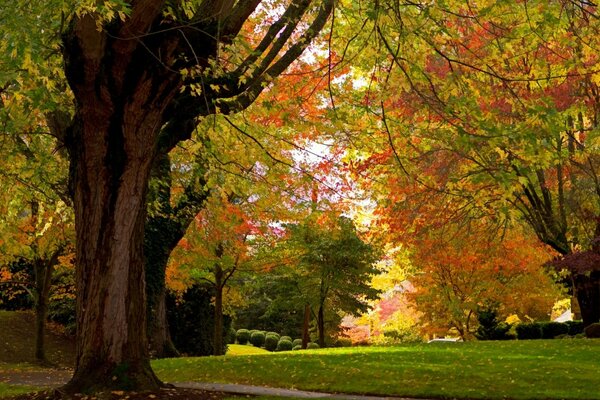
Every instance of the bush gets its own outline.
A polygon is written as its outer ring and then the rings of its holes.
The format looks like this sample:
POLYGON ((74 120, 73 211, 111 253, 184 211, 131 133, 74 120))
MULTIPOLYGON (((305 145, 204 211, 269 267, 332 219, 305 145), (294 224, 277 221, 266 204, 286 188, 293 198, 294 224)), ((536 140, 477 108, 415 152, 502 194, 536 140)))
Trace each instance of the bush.
POLYGON ((342 337, 337 339, 334 345, 336 346, 334 347, 351 347, 352 345, 352 340, 349 338, 342 337))
POLYGON ((297 350, 301 350, 302 348, 302 346, 300 345, 296 345, 294 346, 293 346, 292 350, 296 351, 297 350))
POLYGON ((294 339, 293 342, 292 341, 294 347, 298 346, 302 346, 302 339, 294 339))
POLYGON ((275 351, 278 347, 278 343, 279 341, 276 335, 267 334, 265 338, 264 345, 265 349, 269 351, 275 351))
POLYGON ((307 349, 318 349, 321 347, 318 344, 313 342, 309 342, 307 346, 307 349))
POLYGON ((225 343, 230 344, 235 344, 237 335, 236 331, 233 327, 229 327, 231 328, 224 334, 224 337, 225 343))
POLYGON ((543 339, 553 339, 558 336, 568 334, 569 330, 569 326, 566 324, 558 322, 544 322, 540 323, 541 330, 543 339))
POLYGON ((278 333, 274 332, 266 332, 265 335, 268 336, 275 336, 277 339, 278 342, 280 339, 280 335, 278 333))
POLYGON ((539 323, 520 323, 516 327, 517 338, 521 340, 530 339, 539 339, 542 337, 542 333, 539 323))
POLYGON ((593 323, 586 327, 585 326, 584 332, 586 337, 591 338, 600 338, 600 323, 593 323))
POLYGON ((289 336, 282 336, 278 339, 281 340, 287 340, 291 342, 292 342, 292 338, 289 336))
POLYGON ((266 337, 265 333, 261 331, 255 331, 255 332, 251 334, 250 339, 249 338, 250 343, 256 347, 261 347, 264 345, 266 337))
POLYGON ((565 323, 569 328, 568 334, 572 336, 574 336, 580 334, 584 332, 584 326, 583 321, 579 320, 575 321, 566 321, 565 323))
POLYGON ((236 334, 237 339, 238 343, 243 345, 247 344, 250 338, 250 331, 246 329, 239 329, 236 334))
POLYGON ((293 344, 290 340, 284 339, 280 339, 277 345, 276 351, 288 351, 293 349, 293 344))
POLYGON ((477 316, 479 325, 475 333, 476 338, 480 340, 503 340, 514 339, 514 337, 508 333, 511 327, 508 323, 498 321, 496 310, 490 308, 486 309, 483 309, 479 311, 477 316))

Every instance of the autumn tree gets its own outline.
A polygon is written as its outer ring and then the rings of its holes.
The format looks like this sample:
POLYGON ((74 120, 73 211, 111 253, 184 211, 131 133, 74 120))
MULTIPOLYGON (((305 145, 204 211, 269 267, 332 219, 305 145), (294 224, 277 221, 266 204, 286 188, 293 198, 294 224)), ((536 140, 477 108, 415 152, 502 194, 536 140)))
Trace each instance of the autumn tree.
MULTIPOLYGON (((448 203, 462 204, 452 209, 457 219, 494 218, 500 228, 509 221, 520 220, 529 225, 536 237, 563 255, 590 247, 596 229, 598 168, 595 142, 598 114, 597 60, 593 48, 597 38, 597 6, 589 3, 581 4, 568 1, 520 3, 514 7, 506 3, 486 2, 468 5, 453 1, 440 4, 382 2, 376 6, 366 24, 373 27, 373 47, 386 54, 373 68, 361 71, 368 82, 354 99, 373 122, 367 126, 372 135, 361 156, 371 162, 370 174, 384 174, 386 182, 410 181, 414 189, 391 195, 401 200, 412 197, 431 198, 443 210, 448 203)), ((407 212, 427 224, 419 211, 432 207, 431 202, 421 202, 420 208, 407 212)), ((599 319, 598 310, 585 312, 594 316, 589 322, 599 319)))
POLYGON ((440 236, 431 233, 418 244, 414 251, 413 262, 417 268, 417 272, 410 280, 416 290, 408 295, 415 304, 420 313, 424 332, 444 336, 451 328, 463 339, 471 339, 478 325, 477 318, 479 310, 493 305, 500 318, 515 314, 523 320, 532 319, 547 319, 554 303, 559 299, 560 292, 543 265, 552 256, 543 246, 515 232, 510 232, 504 240, 487 234, 483 231, 440 236))
POLYGON ((154 160, 191 134, 197 119, 218 112, 231 113, 246 107, 290 64, 294 61, 319 33, 332 10, 333 2, 316 3, 300 1, 282 5, 281 14, 275 15, 270 27, 259 25, 257 29, 264 29, 264 36, 258 41, 246 44, 240 32, 267 15, 269 7, 259 1, 239 2, 166 3, 146 1, 128 3, 84 4, 74 7, 62 36, 62 51, 65 63, 65 74, 75 98, 75 113, 64 137, 71 163, 71 178, 74 202, 77 244, 78 334, 77 359, 74 377, 66 387, 67 391, 96 390, 109 387, 154 388, 160 384, 149 367, 145 335, 146 317, 143 307, 145 303, 143 241, 147 185, 154 160))

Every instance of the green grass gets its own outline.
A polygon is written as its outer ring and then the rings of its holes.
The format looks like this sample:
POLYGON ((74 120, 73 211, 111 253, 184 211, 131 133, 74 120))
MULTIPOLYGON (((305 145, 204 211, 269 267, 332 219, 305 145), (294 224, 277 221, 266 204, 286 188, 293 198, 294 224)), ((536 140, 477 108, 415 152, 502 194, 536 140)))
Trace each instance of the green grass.
POLYGON ((226 355, 229 356, 252 355, 261 354, 270 354, 267 350, 249 345, 229 344, 228 349, 226 355))
POLYGON ((500 399, 504 398, 525 399, 600 399, 600 340, 537 340, 531 341, 441 343, 386 347, 328 349, 246 356, 167 359, 154 361, 153 366, 159 377, 168 382, 192 381, 248 384, 319 391, 421 397, 446 397, 500 399))
POLYGON ((5 397, 34 392, 40 390, 40 388, 30 386, 18 385, 13 385, 5 383, 0 382, 0 398, 5 397))

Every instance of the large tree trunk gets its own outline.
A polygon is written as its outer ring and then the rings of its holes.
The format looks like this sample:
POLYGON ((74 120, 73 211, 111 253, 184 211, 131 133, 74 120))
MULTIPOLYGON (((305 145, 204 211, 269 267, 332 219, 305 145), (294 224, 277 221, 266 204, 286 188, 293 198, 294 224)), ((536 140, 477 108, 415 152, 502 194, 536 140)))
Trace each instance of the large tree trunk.
POLYGON ((73 135, 81 138, 71 152, 74 168, 74 204, 76 221, 77 259, 76 267, 77 299, 77 350, 75 374, 66 387, 68 391, 92 390, 109 388, 122 389, 156 389, 161 384, 150 368, 146 336, 145 281, 144 271, 143 240, 145 216, 145 195, 154 153, 152 137, 154 133, 147 123, 147 116, 141 113, 140 108, 133 108, 129 114, 111 113, 110 107, 96 103, 96 111, 85 110, 78 118, 73 135))

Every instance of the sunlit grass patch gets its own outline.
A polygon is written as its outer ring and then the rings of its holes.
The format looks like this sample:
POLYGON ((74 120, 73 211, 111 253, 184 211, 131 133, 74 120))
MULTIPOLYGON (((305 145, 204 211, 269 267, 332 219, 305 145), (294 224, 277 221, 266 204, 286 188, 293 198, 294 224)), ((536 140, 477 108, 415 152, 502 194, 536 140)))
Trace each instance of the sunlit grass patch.
POLYGON ((156 360, 153 365, 159 376, 168 382, 193 381, 246 384, 334 392, 424 397, 490 398, 537 399, 541 398, 588 399, 599 398, 600 376, 600 340, 537 340, 527 341, 449 343, 438 343, 389 347, 367 347, 272 353, 266 356, 211 357, 156 360))

